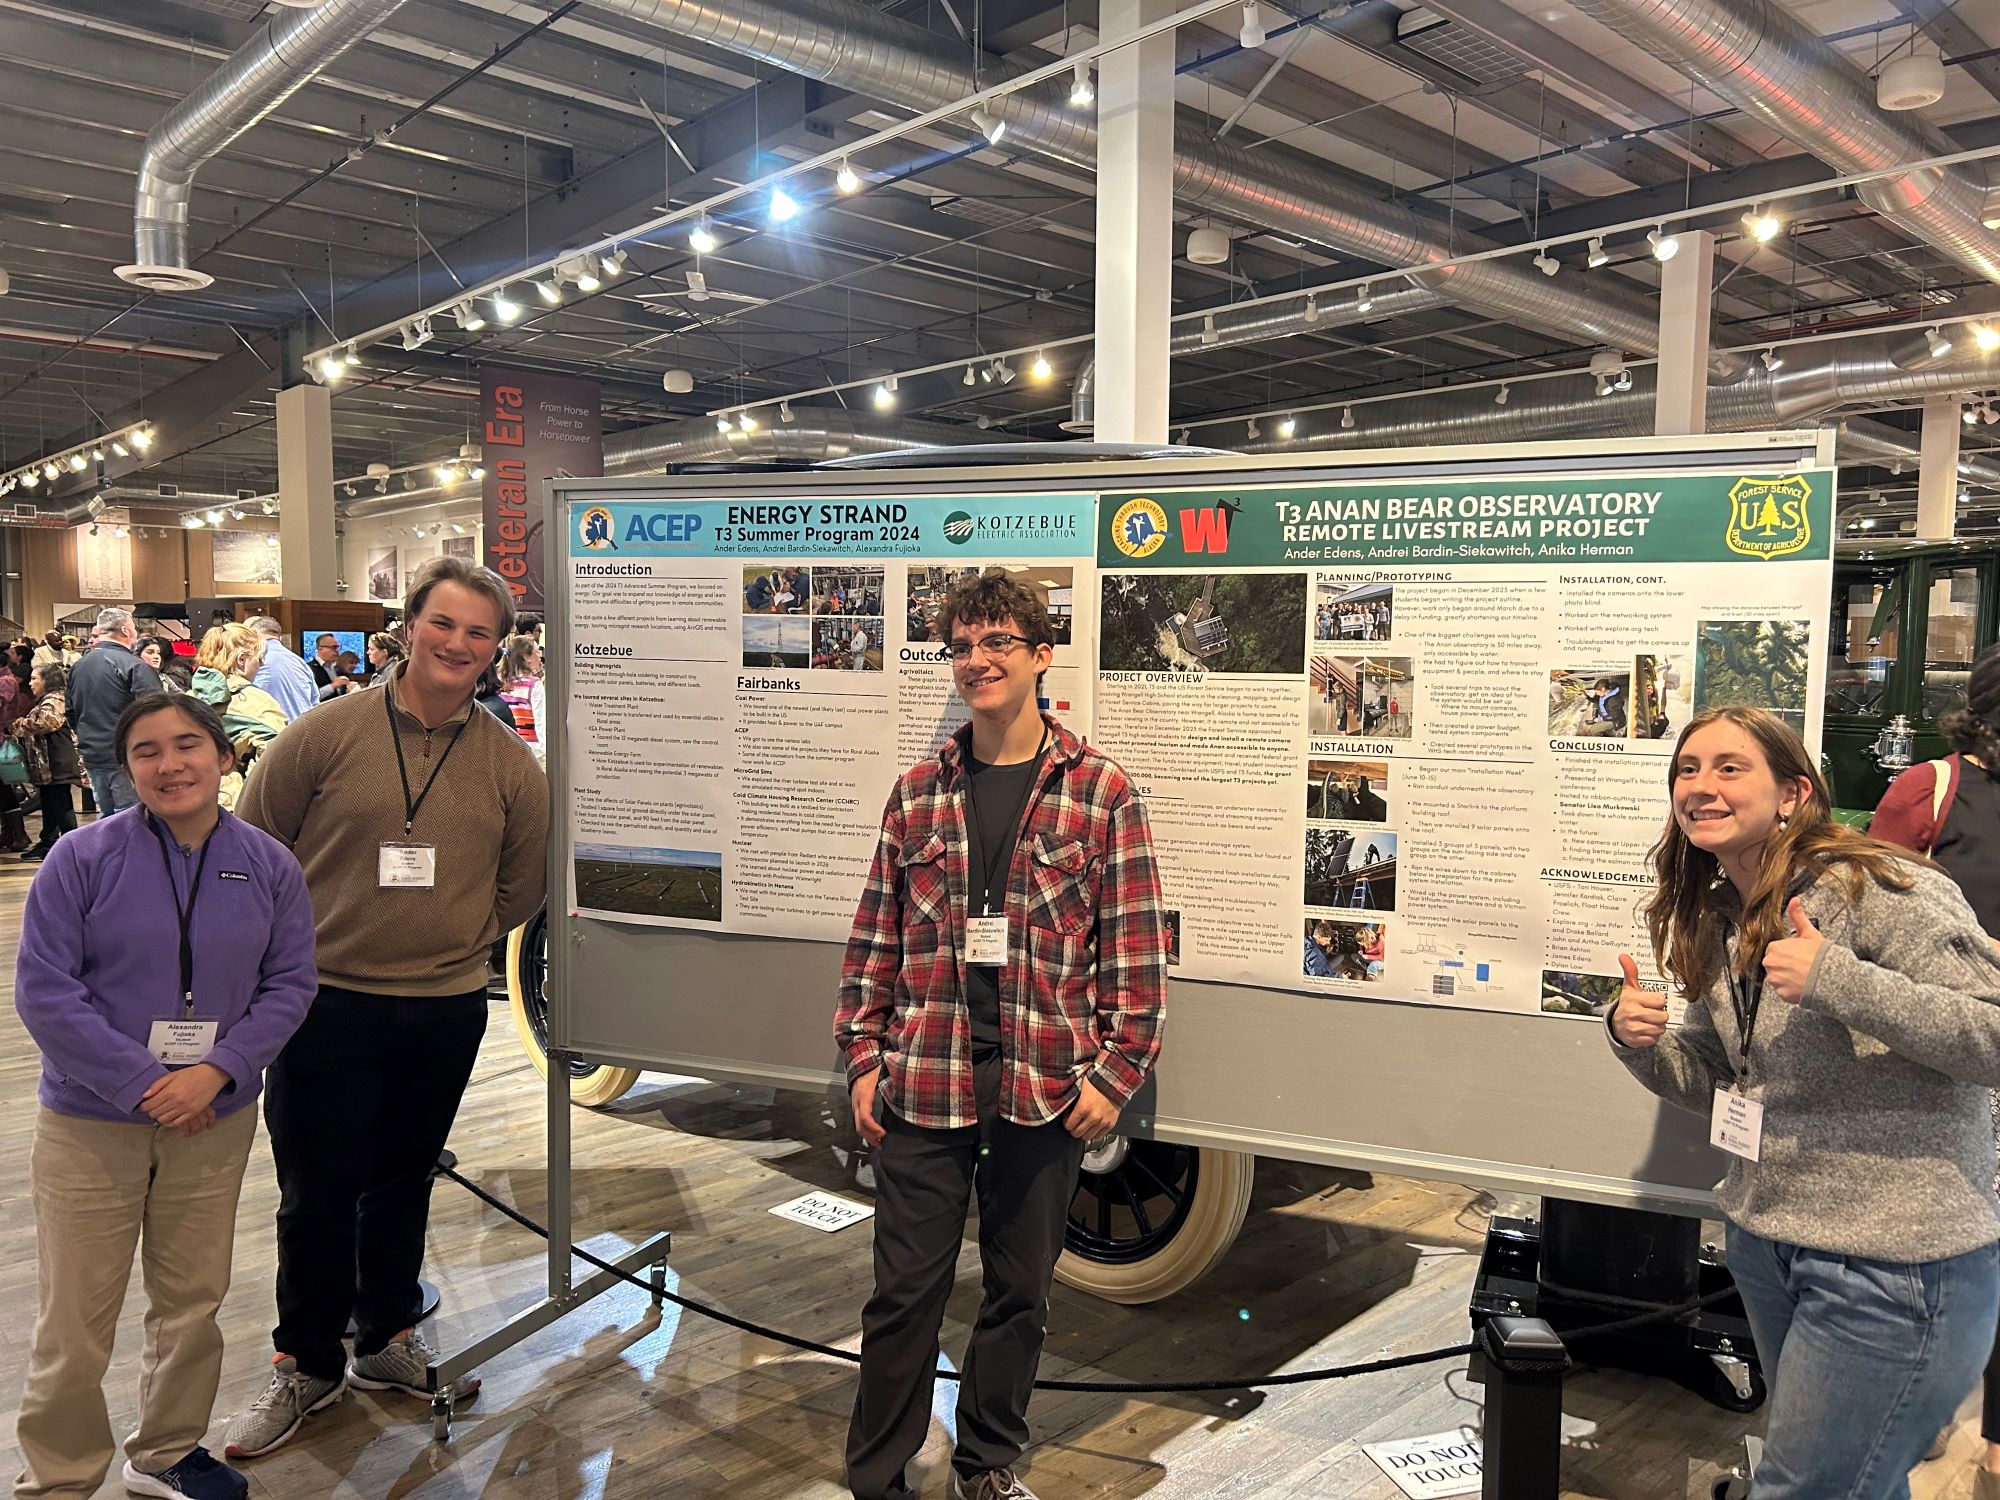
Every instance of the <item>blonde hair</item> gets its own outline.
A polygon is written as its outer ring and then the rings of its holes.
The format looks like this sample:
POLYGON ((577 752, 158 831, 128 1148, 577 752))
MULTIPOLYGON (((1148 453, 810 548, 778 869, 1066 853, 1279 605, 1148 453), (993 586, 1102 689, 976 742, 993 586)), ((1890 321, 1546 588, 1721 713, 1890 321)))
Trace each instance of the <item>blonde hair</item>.
POLYGON ((264 637, 248 626, 240 623, 215 625, 205 634, 196 655, 196 665, 213 669, 225 675, 244 675, 247 664, 262 654, 264 637))

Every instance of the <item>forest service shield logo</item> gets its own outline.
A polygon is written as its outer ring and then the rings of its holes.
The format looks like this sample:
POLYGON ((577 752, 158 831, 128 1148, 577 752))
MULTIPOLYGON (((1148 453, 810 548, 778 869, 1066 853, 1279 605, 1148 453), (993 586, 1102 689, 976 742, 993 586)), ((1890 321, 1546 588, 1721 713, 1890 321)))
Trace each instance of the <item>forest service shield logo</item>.
POLYGON ((1731 508, 1724 539, 1731 552, 1767 560, 1802 552, 1810 542, 1808 507, 1812 486, 1805 476, 1796 474, 1775 480, 1738 479, 1729 492, 1731 508))

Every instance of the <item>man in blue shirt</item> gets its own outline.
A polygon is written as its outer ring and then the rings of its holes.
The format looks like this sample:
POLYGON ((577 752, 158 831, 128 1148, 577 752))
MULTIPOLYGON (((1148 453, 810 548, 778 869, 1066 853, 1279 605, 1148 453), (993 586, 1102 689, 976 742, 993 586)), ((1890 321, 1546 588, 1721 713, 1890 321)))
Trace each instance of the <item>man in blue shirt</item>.
POLYGON ((264 690, 279 704, 288 721, 295 720, 319 701, 317 683, 311 671, 302 659, 284 644, 282 628, 274 618, 256 616, 247 623, 265 638, 262 664, 253 681, 254 685, 264 690))

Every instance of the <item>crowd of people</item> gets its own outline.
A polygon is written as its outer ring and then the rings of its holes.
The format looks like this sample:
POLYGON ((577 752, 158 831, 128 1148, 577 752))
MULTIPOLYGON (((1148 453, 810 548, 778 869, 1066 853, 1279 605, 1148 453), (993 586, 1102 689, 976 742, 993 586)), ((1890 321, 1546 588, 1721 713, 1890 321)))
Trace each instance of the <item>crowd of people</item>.
MULTIPOLYGON (((541 651, 502 578, 463 559, 444 557, 417 574, 402 630, 369 638, 367 690, 327 636, 304 662, 269 618, 215 624, 201 637, 186 684, 175 683, 170 648, 141 640, 129 610, 101 610, 88 649, 17 642, 0 683, 1 729, 40 799, 42 829, 17 958, 15 1004, 44 1060, 29 1168, 36 1224, 38 1308, 16 1433, 23 1460, 16 1497, 93 1494, 118 1456, 102 1391, 125 1287, 138 1260, 148 1302, 137 1427, 123 1444, 122 1486, 134 1495, 244 1500, 248 1480, 203 1447, 225 1355, 216 1315, 229 1286, 238 1202, 262 1095, 278 1182, 278 1321, 268 1387, 226 1426, 226 1458, 267 1455, 355 1388, 431 1398, 419 1279, 432 1177, 484 1034, 488 951, 541 904, 549 806, 540 759, 541 651), (100 816, 79 828, 72 792, 81 785, 100 816), (488 684, 505 689, 493 714, 479 708, 488 684)), ((18 797, 5 830, 26 835, 18 797)))

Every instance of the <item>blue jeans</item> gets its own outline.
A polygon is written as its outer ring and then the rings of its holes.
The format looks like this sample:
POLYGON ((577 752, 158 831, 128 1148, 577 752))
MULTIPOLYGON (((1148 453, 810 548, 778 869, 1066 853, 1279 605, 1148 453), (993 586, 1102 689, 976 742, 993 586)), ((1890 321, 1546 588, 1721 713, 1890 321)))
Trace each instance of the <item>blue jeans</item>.
POLYGON ((2000 1315, 2000 1246, 1990 1245, 1951 1259, 1918 1263, 1882 1262, 1770 1241, 1730 1223, 1726 1226, 1729 1265, 1746 1307, 1769 1389, 1767 1444, 1753 1483, 1752 1500, 1908 1500, 1907 1475, 1980 1378, 2000 1315))
POLYGON ((107 815, 137 804, 138 799, 129 777, 121 766, 115 765, 88 764, 86 767, 95 804, 99 815, 107 815))

